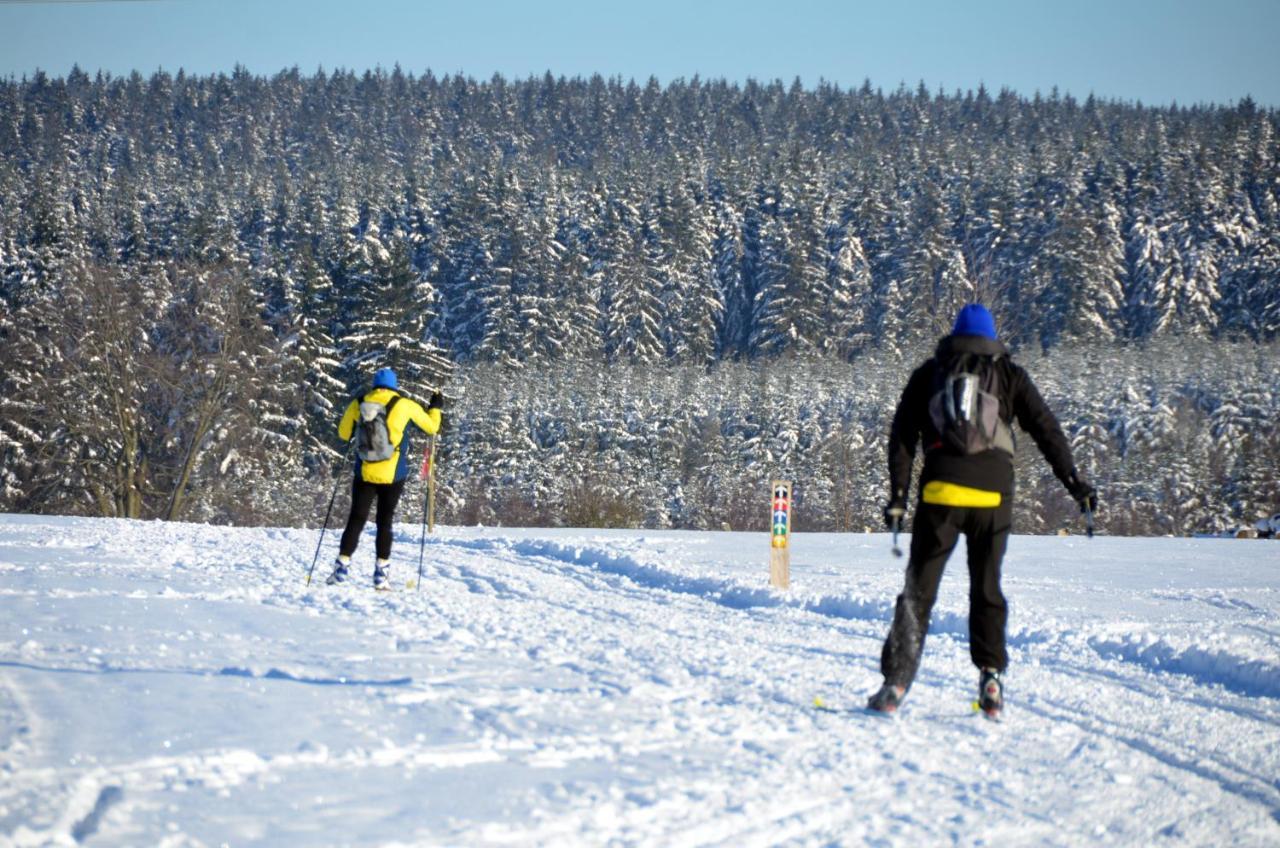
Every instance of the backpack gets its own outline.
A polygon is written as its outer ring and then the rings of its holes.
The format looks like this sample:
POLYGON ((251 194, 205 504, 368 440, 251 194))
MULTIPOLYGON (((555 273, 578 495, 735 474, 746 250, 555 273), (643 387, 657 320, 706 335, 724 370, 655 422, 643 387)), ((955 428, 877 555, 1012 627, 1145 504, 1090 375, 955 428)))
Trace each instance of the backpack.
POLYGON ((398 395, 392 397, 386 405, 373 401, 363 400, 359 402, 359 415, 356 427, 356 453, 362 461, 371 462, 383 461, 392 458, 397 447, 392 444, 387 423, 390 412, 400 398, 398 395))
POLYGON ((934 379, 934 392, 929 401, 930 420, 941 437, 942 446, 962 455, 971 455, 993 449, 999 449, 1013 456, 1014 442, 1011 427, 1000 417, 1000 399, 1001 389, 996 356, 965 353, 938 364, 934 379))

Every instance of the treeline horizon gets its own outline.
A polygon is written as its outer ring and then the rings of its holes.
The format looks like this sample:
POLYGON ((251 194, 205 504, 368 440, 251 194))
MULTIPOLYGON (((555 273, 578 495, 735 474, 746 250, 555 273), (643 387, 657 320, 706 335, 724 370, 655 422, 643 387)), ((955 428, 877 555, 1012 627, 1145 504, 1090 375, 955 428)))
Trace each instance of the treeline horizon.
MULTIPOLYGON (((1070 96, 837 86, 690 80, 642 84, 602 78, 417 76, 393 71, 208 75, 46 76, 0 81, 0 347, 6 364, 0 408, 0 508, 252 522, 268 514, 307 523, 312 491, 340 463, 332 423, 375 366, 392 365, 409 385, 443 385, 459 398, 478 395, 494 373, 537 385, 581 366, 611 374, 655 372, 626 382, 633 392, 661 392, 670 373, 724 375, 800 362, 820 371, 925 354, 963 302, 985 302, 1016 356, 1052 360, 1079 350, 1132 369, 1153 346, 1176 359, 1217 346, 1229 355, 1221 389, 1189 392, 1181 379, 1149 391, 1195 408, 1142 444, 1151 457, 1190 427, 1223 451, 1210 419, 1246 389, 1234 383, 1273 351, 1280 324, 1280 148, 1277 111, 1253 104, 1154 107, 1070 96)), ((557 522, 592 510, 522 494, 505 439, 474 408, 457 408, 459 445, 444 444, 443 470, 456 449, 468 478, 447 481, 460 517, 557 522)), ((1242 520, 1278 505, 1248 456, 1203 455, 1204 503, 1162 513, 1148 493, 1114 527, 1165 532, 1242 520)), ((665 512, 614 511, 619 521, 689 526, 734 524, 712 497, 691 510, 671 491, 665 512)), ((751 439, 714 476, 733 491, 763 471, 751 439)), ((1268 450, 1276 428, 1252 404, 1235 450, 1268 450)), ((875 511, 844 509, 828 498, 815 514, 834 527, 854 526, 875 511)), ((602 501, 653 479, 637 470, 602 501)), ((1107 412, 1113 425, 1139 408, 1131 398, 1107 412)), ((858 481, 879 480, 869 455, 858 461, 858 481)), ((864 444, 884 438, 863 412, 864 444)), ((605 420, 574 424, 599 435, 614 426, 605 420)), ((694 484, 701 472, 685 467, 673 483, 694 484)), ((889 411, 897 397, 881 391, 875 403, 889 411)), ((1069 430, 1095 418, 1066 418, 1069 430)))

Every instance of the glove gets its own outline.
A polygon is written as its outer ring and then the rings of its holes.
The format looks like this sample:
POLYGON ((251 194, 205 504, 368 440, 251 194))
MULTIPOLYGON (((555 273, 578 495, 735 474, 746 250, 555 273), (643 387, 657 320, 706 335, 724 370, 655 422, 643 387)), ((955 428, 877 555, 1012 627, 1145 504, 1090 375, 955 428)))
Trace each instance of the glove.
POLYGON ((884 508, 883 513, 886 525, 891 530, 897 530, 901 528, 902 520, 905 515, 906 509, 905 499, 900 496, 895 496, 889 501, 888 505, 884 508))
POLYGON ((1071 496, 1079 505, 1082 513, 1087 511, 1092 513, 1097 511, 1098 501, 1095 489, 1090 484, 1079 477, 1074 471, 1068 484, 1068 490, 1071 496))
POLYGON ((429 399, 427 408, 428 410, 437 409, 441 409, 443 404, 443 400, 439 390, 432 393, 429 399))

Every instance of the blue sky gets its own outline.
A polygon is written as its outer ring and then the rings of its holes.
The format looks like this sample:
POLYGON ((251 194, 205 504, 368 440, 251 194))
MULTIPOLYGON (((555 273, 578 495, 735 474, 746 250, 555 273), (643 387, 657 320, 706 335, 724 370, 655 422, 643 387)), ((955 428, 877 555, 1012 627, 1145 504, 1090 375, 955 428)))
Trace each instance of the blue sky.
POLYGON ((265 76, 295 65, 304 71, 402 66, 406 71, 460 72, 484 80, 496 72, 518 79, 533 74, 622 76, 642 81, 653 75, 664 83, 679 77, 780 79, 812 85, 822 78, 851 88, 866 79, 886 90, 923 81, 932 89, 1011 88, 1025 96, 1057 86, 1062 92, 1153 104, 1233 103, 1247 94, 1263 105, 1280 107, 1280 0, 1062 0, 1056 3, 966 0, 914 0, 910 2, 847 0, 525 0, 44 0, 0 0, 0 76, 22 77, 38 68, 62 76, 76 63, 91 73, 186 69, 201 74, 231 70, 237 63, 265 76))

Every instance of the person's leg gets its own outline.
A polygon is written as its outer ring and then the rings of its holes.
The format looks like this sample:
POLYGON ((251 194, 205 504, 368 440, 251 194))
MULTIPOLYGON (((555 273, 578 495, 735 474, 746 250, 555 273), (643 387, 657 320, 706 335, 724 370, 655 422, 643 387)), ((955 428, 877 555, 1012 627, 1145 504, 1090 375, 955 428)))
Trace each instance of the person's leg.
POLYGON ((897 599, 894 620, 882 651, 881 668, 887 685, 909 688, 918 670, 931 612, 936 599, 945 564, 958 539, 957 509, 950 507, 919 503, 912 527, 911 548, 904 589, 897 599))
POLYGON ((985 509, 971 509, 964 527, 967 541, 970 584, 970 604, 969 623, 971 659, 978 668, 1003 672, 1007 665, 1006 638, 1007 604, 1001 588, 1001 566, 1011 528, 1012 505, 1007 502, 998 507, 985 509))
POLYGON ((402 480, 394 483, 377 486, 377 510, 376 523, 377 527, 376 548, 378 560, 383 561, 390 559, 392 544, 392 527, 394 514, 405 485, 406 481, 402 480))
POLYGON ((377 488, 372 484, 366 483, 358 475, 353 482, 350 513, 347 524, 340 541, 339 556, 350 557, 357 547, 360 535, 367 521, 377 488))

